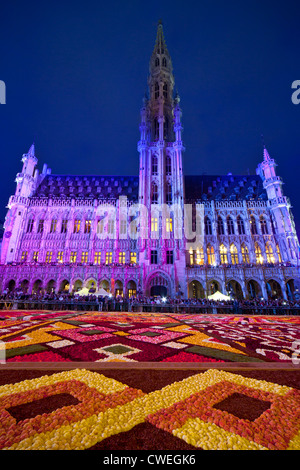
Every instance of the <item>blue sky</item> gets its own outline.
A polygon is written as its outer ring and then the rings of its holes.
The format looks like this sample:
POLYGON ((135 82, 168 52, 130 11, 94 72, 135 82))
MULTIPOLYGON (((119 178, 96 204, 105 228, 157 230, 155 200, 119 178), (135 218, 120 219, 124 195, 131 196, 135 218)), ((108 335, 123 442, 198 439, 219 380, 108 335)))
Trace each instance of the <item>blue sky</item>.
POLYGON ((299 44, 299 9, 296 1, 189 1, 172 1, 148 2, 133 0, 90 1, 14 1, 1 5, 0 32, 0 79, 6 83, 7 103, 0 106, 1 137, 0 142, 1 167, 0 218, 4 219, 8 198, 15 190, 15 174, 21 170, 21 158, 34 140, 40 169, 46 162, 54 174, 138 175, 138 151, 140 109, 147 82, 149 61, 154 45, 158 20, 162 19, 167 45, 172 58, 176 86, 180 95, 183 115, 184 165, 184 174, 253 174, 262 158, 262 133, 269 152, 278 164, 277 173, 283 178, 285 194, 291 199, 298 232, 300 227, 299 168, 300 146, 300 107, 291 103, 292 81, 300 79, 299 44))

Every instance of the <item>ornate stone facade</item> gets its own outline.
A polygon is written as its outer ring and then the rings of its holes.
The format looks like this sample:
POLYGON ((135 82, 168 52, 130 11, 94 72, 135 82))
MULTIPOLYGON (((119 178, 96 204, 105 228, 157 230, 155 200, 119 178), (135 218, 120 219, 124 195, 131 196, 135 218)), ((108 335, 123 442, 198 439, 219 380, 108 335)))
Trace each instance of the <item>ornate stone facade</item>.
POLYGON ((217 290, 225 293, 230 292, 238 298, 247 298, 255 296, 292 298, 299 281, 299 244, 288 198, 283 194, 281 178, 275 172, 275 162, 264 147, 262 163, 258 165, 256 175, 233 176, 184 175, 182 161, 183 151, 180 99, 174 92, 174 80, 171 58, 166 45, 161 24, 159 23, 155 45, 150 61, 148 84, 150 96, 145 96, 141 112, 140 137, 138 148, 140 159, 138 176, 85 176, 53 175, 46 164, 39 173, 34 144, 23 157, 23 168, 16 178, 16 192, 9 200, 1 252, 1 289, 21 289, 30 293, 41 289, 57 292, 63 290, 75 291, 83 287, 103 288, 115 294, 134 295, 139 292, 149 295, 164 295, 190 297, 204 297, 217 290))

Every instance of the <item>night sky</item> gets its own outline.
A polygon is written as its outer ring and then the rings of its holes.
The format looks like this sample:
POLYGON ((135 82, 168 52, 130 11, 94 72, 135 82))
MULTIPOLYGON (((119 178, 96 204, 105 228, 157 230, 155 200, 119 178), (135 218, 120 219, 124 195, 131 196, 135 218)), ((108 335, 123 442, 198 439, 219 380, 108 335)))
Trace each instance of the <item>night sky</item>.
POLYGON ((299 1, 168 1, 150 2, 133 0, 85 1, 9 1, 0 3, 0 79, 6 83, 6 105, 0 105, 1 138, 0 143, 1 166, 0 219, 4 219, 9 196, 15 192, 15 177, 22 167, 21 157, 34 141, 40 170, 46 162, 54 174, 105 175, 137 175, 140 108, 146 88, 150 57, 154 47, 158 20, 162 20, 167 46, 172 58, 176 87, 180 95, 183 114, 184 166, 184 174, 254 174, 263 154, 261 133, 270 155, 278 163, 277 174, 283 178, 285 195, 291 199, 298 235, 300 231, 299 165, 300 149, 300 106, 292 103, 292 82, 300 79, 299 46, 300 42, 299 1))

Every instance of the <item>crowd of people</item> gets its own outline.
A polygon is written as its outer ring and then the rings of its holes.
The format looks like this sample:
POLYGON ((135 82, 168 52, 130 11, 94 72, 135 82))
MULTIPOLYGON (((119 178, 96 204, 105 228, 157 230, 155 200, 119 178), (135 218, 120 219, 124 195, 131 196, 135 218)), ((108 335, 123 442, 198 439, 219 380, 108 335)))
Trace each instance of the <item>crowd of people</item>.
POLYGON ((79 295, 75 293, 65 292, 39 292, 31 294, 24 293, 20 291, 4 291, 0 296, 0 308, 6 308, 9 303, 15 308, 57 308, 68 309, 77 308, 102 311, 169 311, 201 313, 210 312, 230 312, 239 313, 245 310, 250 311, 272 311, 275 313, 293 310, 294 313, 300 314, 300 300, 270 299, 256 298, 239 300, 235 299, 227 300, 213 300, 205 298, 198 299, 194 298, 186 299, 182 298, 162 297, 151 297, 143 295, 129 297, 106 295, 108 296, 100 296, 91 291, 88 295, 79 295))

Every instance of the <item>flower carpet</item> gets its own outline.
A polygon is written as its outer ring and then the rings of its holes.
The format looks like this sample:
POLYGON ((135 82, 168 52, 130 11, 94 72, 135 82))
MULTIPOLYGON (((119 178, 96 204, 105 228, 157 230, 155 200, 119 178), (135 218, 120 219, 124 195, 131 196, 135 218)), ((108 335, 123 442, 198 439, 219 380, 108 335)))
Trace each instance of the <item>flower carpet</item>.
POLYGON ((4 348, 6 362, 134 362, 196 363, 212 362, 221 364, 225 362, 261 362, 292 363, 294 358, 298 358, 300 347, 300 317, 249 316, 186 314, 95 312, 67 312, 9 311, 0 314, 0 337, 2 349, 4 348))
POLYGON ((112 370, 102 373, 79 368, 65 371, 14 371, 4 370, 0 375, 0 450, 101 450, 105 449, 140 450, 245 450, 300 450, 300 370, 282 372, 270 371, 261 378, 262 371, 246 371, 232 373, 225 370, 208 369, 200 373, 193 371, 129 371, 112 370))

